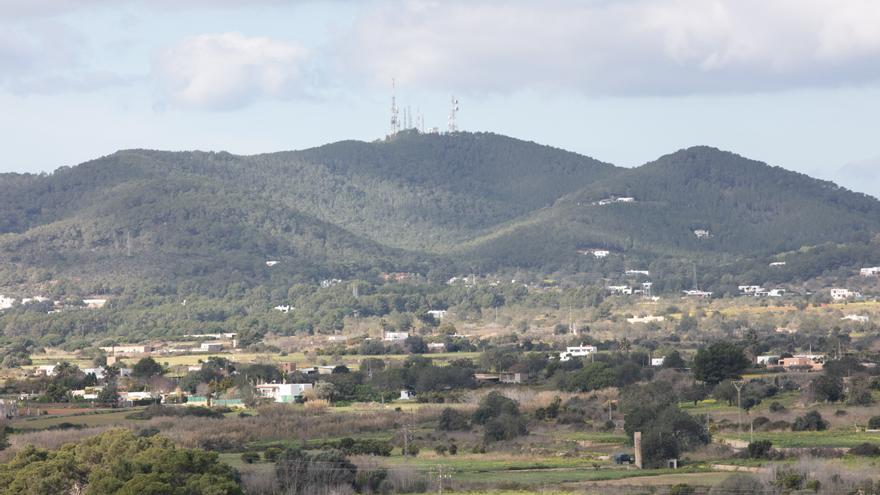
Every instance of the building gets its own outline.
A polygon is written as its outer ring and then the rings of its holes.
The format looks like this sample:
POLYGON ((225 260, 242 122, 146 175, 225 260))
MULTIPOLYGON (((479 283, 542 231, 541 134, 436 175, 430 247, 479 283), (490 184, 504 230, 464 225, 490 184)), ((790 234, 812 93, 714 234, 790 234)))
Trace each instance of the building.
POLYGON ((567 347, 565 351, 559 353, 559 357, 560 361, 567 361, 574 357, 584 357, 597 352, 597 347, 593 346, 582 345, 580 346, 575 346, 567 347))
POLYGON ((272 267, 279 263, 279 261, 275 260, 268 260, 270 261, 266 261, 265 263, 267 267, 272 267))
POLYGON ((192 350, 195 352, 205 352, 210 353, 215 352, 219 352, 223 350, 223 344, 214 342, 205 342, 201 343, 199 347, 192 350))
POLYGON ((694 235, 699 239, 703 239, 710 238, 711 234, 709 230, 705 229, 697 229, 693 231, 694 235))
POLYGON ((15 298, 9 297, 2 295, 0 295, 0 310, 3 310, 11 308, 14 304, 16 300, 15 298))
POLYGON ((848 314, 841 318, 841 320, 845 320, 852 321, 859 323, 865 323, 869 322, 870 318, 868 316, 852 314, 848 314))
POLYGON ((286 314, 290 312, 293 308, 289 305, 278 305, 273 308, 274 310, 279 311, 286 314))
POLYGON ((609 292, 613 295, 632 295, 633 290, 630 286, 624 285, 618 286, 608 286, 607 288, 609 292))
POLYGON ((781 289, 777 288, 778 289, 771 289, 771 290, 767 292, 767 296, 772 297, 782 297, 785 295, 786 291, 785 289, 781 289))
POLYGON ((625 270, 624 274, 630 276, 641 275, 646 276, 650 276, 650 271, 648 270, 625 270))
POLYGON ((787 262, 783 261, 775 261, 777 262, 773 262, 769 263, 769 266, 772 267, 776 267, 785 266, 787 262))
POLYGON ((860 276, 867 277, 880 276, 880 266, 876 267, 860 268, 860 276))
POLYGON ((587 253, 591 254, 596 258, 598 259, 605 258, 610 254, 610 250, 598 249, 595 249, 587 251, 587 253))
POLYGON ((809 368, 810 371, 819 371, 824 368, 825 355, 803 354, 801 355, 797 355, 787 358, 781 358, 778 360, 779 366, 789 369, 794 368, 809 368))
POLYGON ((654 367, 659 367, 663 365, 665 361, 665 355, 664 357, 654 358, 651 359, 651 366, 654 367))
POLYGON ((737 287, 742 294, 749 295, 755 295, 759 293, 766 292, 764 288, 760 286, 756 285, 742 285, 737 287))
POLYGON ((837 301, 847 300, 848 299, 861 297, 861 293, 847 289, 837 288, 830 289, 830 293, 832 300, 837 301))
POLYGON ((0 399, 0 419, 11 419, 15 418, 19 416, 18 401, 11 399, 0 399))
POLYGON ((389 342, 402 342, 406 340, 409 336, 409 332, 400 332, 386 331, 383 336, 383 340, 389 342))
POLYGON ((710 291, 692 290, 686 290, 682 292, 684 293, 685 297, 704 298, 710 298, 714 294, 710 291))
POLYGON ((89 298, 82 301, 85 306, 89 309, 99 309, 104 307, 107 301, 107 298, 89 298))
POLYGON ((755 362, 759 365, 774 365, 778 363, 779 357, 778 355, 758 355, 755 362))
POLYGON ((297 367, 296 363, 292 362, 284 362, 280 364, 279 368, 282 373, 290 374, 295 372, 297 371, 297 367))
POLYGON ((433 343, 428 343, 427 346, 428 352, 445 352, 446 350, 446 344, 442 342, 431 342, 433 343))
POLYGON ((148 344, 120 344, 122 345, 109 346, 99 348, 112 356, 122 356, 133 355, 148 354, 154 351, 153 346, 148 344))
POLYGON ((429 315, 433 318, 437 320, 441 320, 446 317, 446 316, 448 312, 447 310, 430 310, 426 312, 429 315))
POLYGON ((416 397, 416 393, 414 391, 405 389, 400 391, 399 401, 400 400, 411 400, 415 398, 416 397))
POLYGON ((627 318, 627 322, 632 324, 643 323, 661 322, 665 320, 665 316, 655 316, 651 315, 649 316, 637 317, 633 317, 627 318))
POLYGON ((262 384, 255 386, 259 397, 271 399, 277 403, 291 403, 296 402, 297 398, 301 397, 305 391, 313 388, 313 385, 309 383, 294 384, 282 383, 280 384, 262 384))

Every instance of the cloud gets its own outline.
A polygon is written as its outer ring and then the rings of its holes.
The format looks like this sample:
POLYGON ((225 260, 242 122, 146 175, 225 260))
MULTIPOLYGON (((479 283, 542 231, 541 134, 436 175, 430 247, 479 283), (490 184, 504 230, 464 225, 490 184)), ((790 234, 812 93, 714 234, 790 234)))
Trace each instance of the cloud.
POLYGON ((526 89, 573 90, 594 94, 641 95, 769 91, 796 88, 875 84, 880 80, 880 2, 869 0, 591 0, 498 1, 494 0, 408 0, 384 2, 366 11, 336 47, 337 53, 357 75, 385 84, 392 75, 410 86, 432 89, 504 92, 526 89))
POLYGON ((304 74, 309 52, 299 44, 275 40, 264 37, 247 37, 238 32, 219 34, 207 34, 189 37, 159 54, 154 61, 153 74, 160 87, 161 103, 179 107, 224 110, 240 108, 260 98, 285 99, 304 92, 304 74))

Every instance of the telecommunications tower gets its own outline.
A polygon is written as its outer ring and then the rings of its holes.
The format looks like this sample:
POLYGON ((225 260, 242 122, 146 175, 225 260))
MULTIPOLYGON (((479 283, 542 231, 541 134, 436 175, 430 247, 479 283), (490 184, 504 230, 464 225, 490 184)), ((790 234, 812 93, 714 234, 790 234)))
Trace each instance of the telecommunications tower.
POLYGON ((459 100, 454 96, 452 96, 451 101, 451 108, 448 119, 448 132, 453 133, 458 131, 458 127, 456 122, 457 114, 460 109, 459 104, 459 100))
POLYGON ((391 105, 390 128, 390 136, 394 136, 399 132, 400 128, 399 116, 399 112, 396 101, 396 87, 395 80, 396 79, 392 78, 392 90, 391 105))

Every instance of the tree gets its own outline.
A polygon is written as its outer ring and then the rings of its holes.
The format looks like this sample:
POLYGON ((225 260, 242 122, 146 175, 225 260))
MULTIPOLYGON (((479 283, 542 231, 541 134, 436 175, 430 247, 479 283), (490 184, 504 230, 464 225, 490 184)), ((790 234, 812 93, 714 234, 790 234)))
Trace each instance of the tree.
POLYGON ((438 429, 445 431, 461 431, 470 429, 468 422, 468 418, 466 414, 455 409, 449 408, 445 408, 441 413, 438 424, 438 429))
POLYGON ((712 384, 716 384, 726 379, 739 378, 741 374, 750 364, 740 347, 732 343, 726 342, 720 342, 699 350, 694 359, 694 374, 696 379, 712 384))
POLYGON ((669 368, 676 369, 685 368, 686 364, 680 354, 677 350, 673 350, 665 356, 662 366, 664 368, 669 368))
POLYGON ((814 400, 828 402, 839 402, 843 397, 843 382, 840 377, 832 375, 825 374, 812 380, 810 388, 812 392, 814 400))
POLYGON ((119 495, 185 493, 195 495, 242 495, 234 470, 219 461, 218 455, 198 449, 177 449, 170 440, 160 436, 139 437, 127 430, 111 430, 86 439, 76 444, 66 444, 54 451, 47 451, 30 446, 20 450, 10 462, 0 465, 0 494, 95 493, 119 495))
POLYGON ((854 377, 850 382, 848 391, 846 395, 846 403, 849 405, 864 406, 873 404, 874 400, 872 394, 871 385, 868 379, 861 377, 854 377))
POLYGON ((480 402, 478 407, 473 414, 473 421, 477 424, 485 424, 492 419, 502 415, 513 416, 517 416, 520 414, 517 402, 507 397, 496 391, 493 391, 486 395, 480 402))
POLYGON ((792 426, 792 431, 822 431, 827 429, 828 424, 822 417, 818 411, 810 411, 802 416, 796 418, 792 426))
POLYGON ((132 369, 132 376, 141 379, 148 379, 152 377, 161 375, 164 371, 162 366, 151 357, 144 357, 135 364, 132 369))

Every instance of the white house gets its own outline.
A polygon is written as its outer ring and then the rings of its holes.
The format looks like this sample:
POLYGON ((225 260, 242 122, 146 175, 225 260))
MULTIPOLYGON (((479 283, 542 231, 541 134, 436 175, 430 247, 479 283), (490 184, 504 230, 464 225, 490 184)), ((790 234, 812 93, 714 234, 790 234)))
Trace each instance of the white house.
POLYGON ((654 367, 658 367, 663 365, 665 361, 665 355, 664 357, 654 358, 651 359, 651 366, 654 367))
POLYGON ((633 291, 631 287, 624 285, 619 286, 608 286, 609 292, 614 295, 632 295, 633 291))
POLYGON ((279 305, 272 308, 275 310, 286 314, 290 312, 293 308, 289 305, 279 305))
POLYGON ((785 294, 786 290, 784 289, 776 288, 778 289, 772 289, 766 293, 770 297, 783 297, 785 294))
POLYGON ((383 338, 384 341, 393 342, 401 342, 406 340, 409 336, 409 332, 401 332, 385 331, 383 338))
POLYGON ((787 262, 783 261, 775 261, 777 262, 773 262, 769 263, 769 266, 772 267, 776 267, 785 266, 787 262))
POLYGON ((594 249, 589 251, 587 251, 591 254, 596 258, 598 259, 605 258, 610 254, 609 250, 598 249, 594 249))
POLYGON ((3 310, 11 308, 14 304, 16 300, 16 299, 2 295, 0 295, 0 310, 3 310))
POLYGON ((713 293, 711 291, 691 290, 686 290, 682 292, 685 294, 685 297, 708 298, 711 297, 713 293))
POLYGON ((410 400, 415 398, 416 394, 416 393, 410 390, 405 389, 400 391, 400 395, 399 400, 410 400))
POLYGON ((446 317, 448 311, 446 310, 430 310, 426 313, 431 316, 435 319, 440 320, 446 317))
POLYGON ((846 320, 853 321, 859 323, 865 323, 869 322, 870 318, 868 316, 852 314, 848 314, 841 318, 841 320, 846 320))
POLYGON ((737 287, 742 294, 750 295, 754 295, 761 292, 765 292, 765 289, 763 287, 756 285, 741 285, 737 287))
POLYGON ((92 298, 88 299, 85 299, 81 302, 89 309, 99 309, 104 307, 107 301, 107 298, 92 298))
POLYGON ((650 271, 648 270, 626 270, 624 275, 631 275, 629 276, 635 275, 639 275, 650 276, 650 271))
POLYGON ((756 359, 757 364, 762 365, 769 365, 773 361, 777 361, 780 356, 778 355, 759 355, 756 359))
POLYGON ((279 261, 275 260, 268 260, 270 261, 266 261, 265 263, 267 267, 272 267, 279 263, 279 261))
POLYGON ((876 266, 878 267, 874 267, 862 268, 860 270, 860 276, 867 277, 876 276, 880 275, 880 266, 876 266))
POLYGON ((223 344, 215 342, 205 342, 200 344, 199 348, 194 348, 193 351, 198 352, 219 352, 223 350, 223 344))
POLYGON ((661 322, 665 320, 665 316, 656 316, 650 315, 648 316, 627 318, 627 322, 632 324, 641 323, 661 322))
POLYGON ((273 399, 275 403, 292 403, 306 391, 312 389, 313 385, 309 383, 303 383, 299 384, 291 383, 283 383, 279 384, 260 384, 255 387, 260 397, 273 399))
POLYGON ((845 300, 851 298, 856 298, 861 297, 861 293, 847 289, 836 288, 832 288, 830 291, 831 298, 836 301, 845 300))
POLYGON ((583 345, 579 346, 573 346, 567 347, 565 351, 559 353, 559 357, 560 361, 567 361, 573 357, 584 357, 597 352, 597 347, 593 346, 588 346, 583 345))
POLYGON ((711 234, 709 230, 705 229, 697 229, 693 231, 694 235, 699 239, 703 239, 711 237, 711 234))

